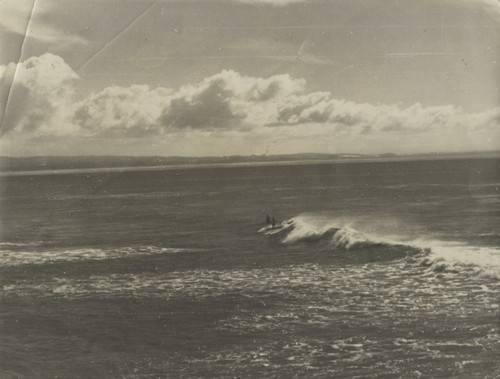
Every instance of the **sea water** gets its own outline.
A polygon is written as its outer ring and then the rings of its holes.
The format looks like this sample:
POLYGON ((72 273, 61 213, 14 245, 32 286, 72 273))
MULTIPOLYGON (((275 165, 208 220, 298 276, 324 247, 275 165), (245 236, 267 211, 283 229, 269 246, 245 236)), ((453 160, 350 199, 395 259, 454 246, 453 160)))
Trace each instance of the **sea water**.
POLYGON ((390 162, 295 164, 272 166, 220 167, 109 172, 31 173, 24 175, 2 175, 1 180, 0 278, 2 287, 0 309, 0 377, 5 378, 158 378, 170 377, 265 378, 491 378, 498 377, 500 352, 499 313, 500 283, 500 159, 457 159, 390 162), (265 225, 265 214, 276 217, 275 228, 265 225))

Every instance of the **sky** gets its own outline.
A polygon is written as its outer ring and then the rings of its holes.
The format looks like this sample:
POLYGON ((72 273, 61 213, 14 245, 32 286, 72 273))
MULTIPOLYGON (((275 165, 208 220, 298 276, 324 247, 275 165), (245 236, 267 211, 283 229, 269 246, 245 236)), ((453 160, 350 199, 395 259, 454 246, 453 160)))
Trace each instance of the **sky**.
POLYGON ((14 156, 47 155, 119 155, 206 156, 310 153, 361 154, 487 151, 500 149, 500 0, 1 0, 0 11, 0 154, 14 156))

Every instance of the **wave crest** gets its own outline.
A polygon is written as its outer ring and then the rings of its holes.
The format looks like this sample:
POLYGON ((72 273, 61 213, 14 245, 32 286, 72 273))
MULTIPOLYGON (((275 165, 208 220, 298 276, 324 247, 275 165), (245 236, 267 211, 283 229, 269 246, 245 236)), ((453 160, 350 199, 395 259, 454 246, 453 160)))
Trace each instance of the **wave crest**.
POLYGON ((342 248, 349 250, 357 248, 370 247, 376 245, 382 245, 387 244, 370 238, 369 237, 353 228, 345 227, 340 229, 335 233, 331 242, 332 242, 334 246, 342 248))
POLYGON ((282 237, 281 243, 288 244, 307 242, 327 241, 333 247, 347 250, 351 250, 360 248, 383 247, 404 247, 422 251, 417 247, 408 245, 385 238, 373 236, 361 232, 350 226, 340 226, 334 221, 327 221, 317 222, 317 220, 303 216, 297 216, 281 223, 273 227, 268 226, 260 229, 260 233, 270 236, 282 237))
POLYGON ((433 273, 465 273, 493 278, 500 280, 500 249, 487 246, 473 246, 465 243, 453 241, 443 241, 419 238, 400 240, 364 233, 350 226, 344 225, 337 221, 305 216, 298 216, 285 221, 273 228, 269 227, 261 228, 259 232, 269 236, 280 237, 283 244, 289 244, 313 242, 317 243, 321 242, 325 243, 333 249, 337 249, 349 251, 355 251, 359 254, 376 250, 378 256, 384 257, 384 253, 390 253, 389 257, 396 257, 395 253, 400 256, 410 254, 414 256, 420 256, 416 261, 420 266, 433 273))

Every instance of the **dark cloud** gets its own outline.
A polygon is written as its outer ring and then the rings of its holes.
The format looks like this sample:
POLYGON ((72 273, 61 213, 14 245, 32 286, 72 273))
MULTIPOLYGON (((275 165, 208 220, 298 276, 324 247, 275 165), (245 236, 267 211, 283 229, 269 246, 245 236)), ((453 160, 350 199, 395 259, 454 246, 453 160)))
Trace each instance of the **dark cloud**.
POLYGON ((193 93, 188 93, 175 98, 171 99, 170 103, 164 110, 160 120, 162 124, 169 127, 201 129, 224 128, 234 126, 237 122, 246 118, 247 114, 233 105, 234 93, 226 86, 226 82, 221 78, 210 82, 193 93))
POLYGON ((164 109, 161 119, 162 124, 170 127, 199 129, 238 128, 244 121, 251 124, 256 121, 256 112, 273 104, 292 94, 303 90, 305 81, 294 79, 287 75, 276 75, 269 78, 263 78, 247 77, 230 70, 224 70, 220 73, 207 78, 197 85, 182 87, 172 98, 170 102, 164 109))

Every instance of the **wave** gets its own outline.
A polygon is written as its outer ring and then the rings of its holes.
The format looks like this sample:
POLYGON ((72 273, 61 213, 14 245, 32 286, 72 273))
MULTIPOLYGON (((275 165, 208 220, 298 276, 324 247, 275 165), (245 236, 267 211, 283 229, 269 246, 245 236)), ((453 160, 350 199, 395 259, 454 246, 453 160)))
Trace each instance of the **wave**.
POLYGON ((308 242, 317 241, 334 235, 339 230, 334 225, 328 224, 320 226, 309 223, 304 217, 296 217, 283 222, 274 227, 269 226, 258 230, 262 233, 269 236, 279 236, 284 235, 283 243, 291 244, 298 242, 308 242))
POLYGON ((349 250, 364 248, 386 247, 387 248, 402 248, 406 251, 410 250, 416 252, 425 252, 426 249, 406 243, 394 241, 388 238, 384 238, 376 236, 370 236, 350 227, 342 227, 334 235, 332 241, 331 241, 335 247, 343 248, 349 250))
POLYGON ((292 244, 312 242, 324 242, 332 249, 350 251, 361 253, 377 251, 377 256, 383 256, 383 252, 398 252, 405 256, 411 255, 417 257, 416 263, 434 273, 447 272, 451 273, 466 272, 498 279, 500 280, 500 248, 488 246, 475 246, 461 242, 451 241, 445 241, 421 238, 414 239, 392 238, 362 232, 348 225, 343 225, 343 221, 307 216, 298 216, 282 222, 275 227, 265 227, 258 231, 264 235, 280 237, 283 244, 292 244))
POLYGON ((291 244, 305 242, 327 241, 333 247, 349 250, 362 248, 381 247, 404 247, 420 251, 424 250, 419 247, 392 240, 386 237, 382 237, 371 235, 361 232, 350 226, 339 226, 339 222, 334 220, 323 220, 312 217, 302 216, 299 216, 286 220, 274 227, 269 226, 260 229, 258 232, 270 236, 282 236, 283 238, 281 242, 285 244, 291 244))
POLYGON ((185 252, 185 249, 173 248, 157 246, 137 246, 135 247, 127 247, 110 249, 96 248, 62 249, 55 249, 39 251, 28 251, 5 249, 0 249, 0 267, 4 267, 24 265, 34 265, 61 262, 117 259, 126 257, 147 255, 177 253, 185 252))
POLYGON ((429 246, 430 254, 421 260, 420 265, 429 269, 435 272, 467 272, 500 280, 500 249, 494 247, 484 246, 474 246, 459 242, 451 241, 451 242, 431 240, 421 240, 414 243, 423 246, 429 246))

